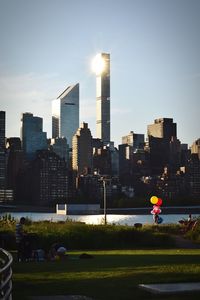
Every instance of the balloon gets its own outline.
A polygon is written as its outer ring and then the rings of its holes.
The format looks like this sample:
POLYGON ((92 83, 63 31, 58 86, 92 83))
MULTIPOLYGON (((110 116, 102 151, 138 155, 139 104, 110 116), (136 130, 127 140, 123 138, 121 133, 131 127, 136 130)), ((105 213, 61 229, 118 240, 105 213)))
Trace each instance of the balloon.
POLYGON ((162 212, 161 211, 160 207, 156 205, 154 205, 153 208, 154 211, 158 213, 162 212))
POLYGON ((154 211, 159 214, 160 212, 161 214, 161 210, 159 206, 155 205, 154 204, 153 209, 154 211))
POLYGON ((156 205, 153 205, 153 209, 160 209, 160 206, 156 205))
POLYGON ((160 206, 162 205, 162 200, 163 199, 159 198, 158 199, 157 205, 160 206))
POLYGON ((159 208, 155 208, 150 212, 153 214, 160 214, 161 213, 161 209, 159 208))
POLYGON ((155 196, 153 196, 150 198, 150 202, 153 204, 157 204, 158 200, 159 199, 155 196))

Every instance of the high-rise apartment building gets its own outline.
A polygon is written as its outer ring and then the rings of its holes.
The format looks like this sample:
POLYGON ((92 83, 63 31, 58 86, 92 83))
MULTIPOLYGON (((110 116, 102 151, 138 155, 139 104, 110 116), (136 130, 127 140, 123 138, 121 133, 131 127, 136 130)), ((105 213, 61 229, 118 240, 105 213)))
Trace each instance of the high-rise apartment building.
POLYGON ((191 153, 194 154, 198 154, 198 158, 200 159, 200 139, 198 139, 195 141, 194 142, 191 147, 191 153))
POLYGON ((6 152, 6 146, 5 129, 6 119, 6 115, 5 111, 0 111, 0 204, 1 202, 6 203, 4 202, 10 203, 13 199, 13 190, 9 189, 7 189, 7 168, 6 163, 7 159, 6 152))
POLYGON ((47 149, 47 136, 46 132, 43 132, 43 119, 39 117, 33 116, 33 114, 29 113, 24 113, 22 116, 21 138, 22 142, 22 148, 24 152, 26 159, 31 160, 35 158, 36 152, 38 150, 43 150, 47 149))
POLYGON ((46 150, 41 150, 36 152, 36 158, 27 166, 22 171, 20 175, 20 179, 18 183, 17 196, 17 202, 29 205, 50 206, 54 206, 58 203, 66 203, 68 194, 68 182, 67 169, 65 161, 52 151, 46 150))
POLYGON ((138 149, 144 149, 144 134, 137 134, 132 131, 129 131, 131 132, 127 135, 122 137, 122 144, 126 144, 133 147, 133 151, 136 151, 138 149))
POLYGON ((54 152, 58 155, 59 155, 60 158, 64 159, 67 164, 69 160, 69 147, 67 143, 67 139, 65 138, 52 138, 51 140, 50 149, 54 150, 52 151, 54 152))
POLYGON ((5 147, 5 121, 6 115, 5 111, 0 111, 0 189, 5 189, 6 183, 6 164, 5 147))
POLYGON ((72 144, 72 169, 78 173, 78 174, 82 174, 86 173, 92 169, 92 156, 93 158, 92 151, 92 135, 87 123, 82 123, 80 129, 79 127, 76 133, 73 137, 72 144))
POLYGON ((165 166, 170 165, 174 170, 178 167, 180 160, 179 155, 180 157, 180 143, 177 139, 176 127, 176 123, 173 123, 173 118, 160 118, 154 120, 154 124, 148 125, 147 130, 149 144, 150 156, 150 162, 153 175, 154 174, 160 174, 165 166), (174 161, 172 167, 172 152, 176 157, 176 162, 174 161))
POLYGON ((96 130, 97 138, 99 138, 105 143, 110 142, 110 54, 105 53, 101 53, 96 56, 96 61, 97 59, 96 65, 101 67, 96 73, 96 130))
POLYGON ((148 136, 152 136, 156 138, 163 138, 166 140, 170 141, 172 136, 175 137, 177 136, 176 123, 173 123, 173 119, 171 118, 160 118, 154 120, 154 124, 148 125, 147 130, 147 132, 148 136))
POLYGON ((72 147, 72 138, 79 126, 79 84, 74 85, 68 87, 68 88, 57 97, 57 99, 52 101, 52 138, 64 137, 66 138, 70 148, 72 147))
POLYGON ((7 186, 9 189, 13 189, 15 196, 15 193, 17 185, 17 179, 19 172, 23 169, 24 157, 23 152, 21 148, 21 142, 20 138, 16 137, 10 137, 12 138, 8 138, 6 143, 7 153, 7 186))
POLYGON ((193 153, 191 156, 191 157, 186 168, 188 183, 189 183, 190 195, 192 198, 197 199, 199 200, 200 194, 200 161, 197 153, 193 153))

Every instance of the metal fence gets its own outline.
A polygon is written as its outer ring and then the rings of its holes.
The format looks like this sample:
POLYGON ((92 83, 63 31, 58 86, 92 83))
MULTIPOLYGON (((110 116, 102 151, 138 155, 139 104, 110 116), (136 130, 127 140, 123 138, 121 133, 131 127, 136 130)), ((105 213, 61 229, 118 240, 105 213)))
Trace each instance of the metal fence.
POLYGON ((12 300, 12 270, 11 266, 13 261, 12 255, 4 249, 0 248, 0 300, 12 300))

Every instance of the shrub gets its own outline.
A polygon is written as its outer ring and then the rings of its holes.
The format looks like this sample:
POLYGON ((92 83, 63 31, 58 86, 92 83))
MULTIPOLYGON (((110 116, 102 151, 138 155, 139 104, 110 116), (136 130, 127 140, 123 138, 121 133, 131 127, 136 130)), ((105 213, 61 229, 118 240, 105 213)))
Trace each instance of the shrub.
MULTIPOLYGON (((164 228, 161 226, 144 226, 141 228, 136 228, 131 226, 113 225, 88 225, 79 223, 71 222, 54 223, 47 221, 43 222, 32 222, 24 227, 27 232, 29 233, 32 238, 33 247, 37 248, 41 248, 47 251, 53 243, 58 242, 63 244, 66 248, 71 250, 78 249, 119 249, 144 248, 161 247, 165 248, 172 245, 172 240, 170 239, 168 234, 169 228, 164 228)), ((15 224, 9 227, 4 227, 2 234, 7 237, 5 243, 7 248, 15 248, 15 237, 14 239, 15 224)))

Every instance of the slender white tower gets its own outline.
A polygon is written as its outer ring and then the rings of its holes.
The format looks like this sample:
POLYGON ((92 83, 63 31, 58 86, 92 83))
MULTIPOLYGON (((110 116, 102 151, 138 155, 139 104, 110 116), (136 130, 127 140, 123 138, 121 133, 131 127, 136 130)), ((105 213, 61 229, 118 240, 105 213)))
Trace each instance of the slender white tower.
POLYGON ((93 68, 96 74, 96 130, 97 138, 99 138, 105 143, 111 142, 110 141, 110 54, 104 53, 99 53, 95 58, 93 62, 93 68))

